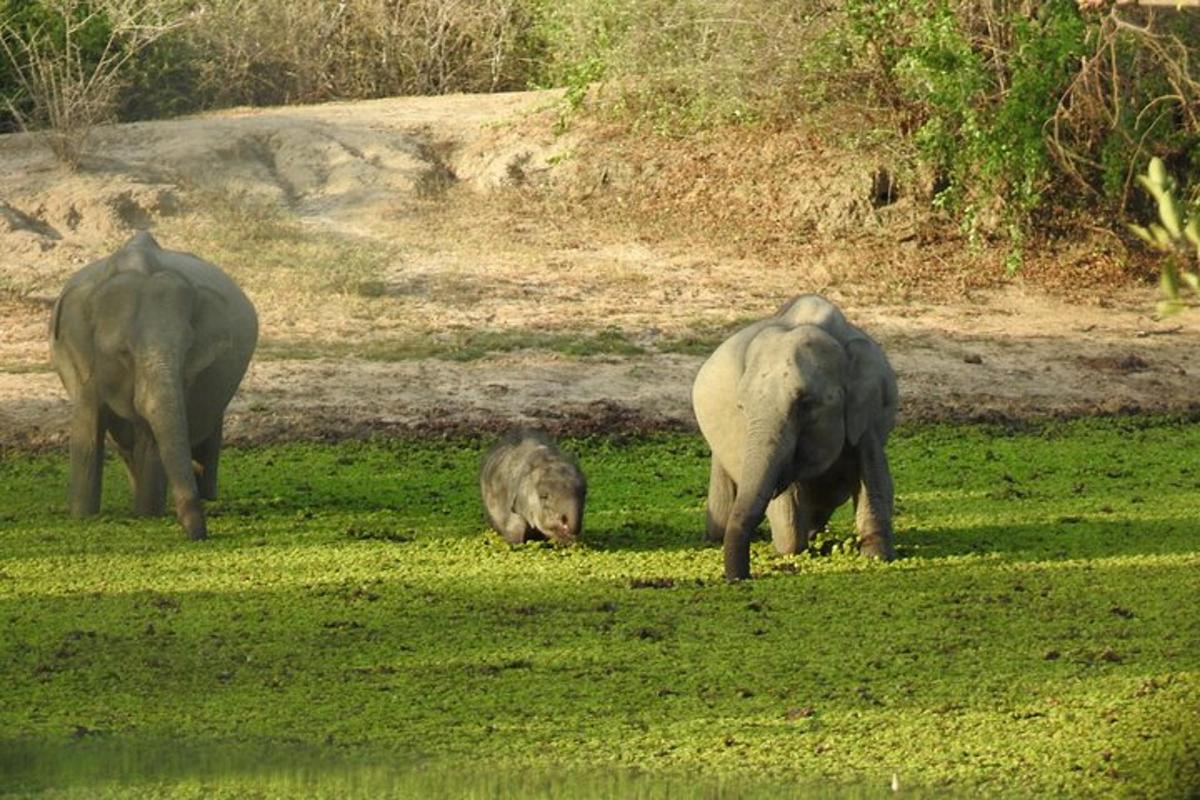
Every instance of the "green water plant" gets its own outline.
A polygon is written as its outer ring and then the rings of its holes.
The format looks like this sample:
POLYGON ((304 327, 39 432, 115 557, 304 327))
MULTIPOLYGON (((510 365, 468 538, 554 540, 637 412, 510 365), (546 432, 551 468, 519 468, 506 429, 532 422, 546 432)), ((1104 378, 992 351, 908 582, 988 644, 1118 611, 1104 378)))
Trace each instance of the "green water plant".
POLYGON ((1200 618, 1193 611, 1200 588, 1200 472, 1193 457, 1200 435, 1195 418, 1128 417, 1024 426, 900 427, 888 447, 896 484, 898 561, 880 565, 854 553, 852 514, 842 511, 809 553, 779 557, 764 534, 753 541, 755 581, 734 587, 721 580, 720 549, 702 544, 708 449, 696 434, 566 439, 592 486, 583 536, 575 547, 505 544, 484 522, 476 478, 486 439, 406 439, 232 448, 222 455, 223 494, 209 505, 212 537, 200 546, 181 541, 166 518, 132 518, 124 481, 105 480, 104 514, 87 522, 71 520, 62 506, 67 464, 61 455, 0 454, 0 795, 65 798, 124 797, 883 797, 910 796, 1193 797, 1200 788, 1200 618), (569 775, 599 776, 595 786, 560 783, 569 775), (665 782, 660 790, 619 776, 633 774, 665 782))
POLYGON ((1158 305, 1158 310, 1163 316, 1179 312, 1189 304, 1182 297, 1181 284, 1186 286, 1200 298, 1200 213, 1176 198, 1177 185, 1160 158, 1154 156, 1149 163, 1147 174, 1137 176, 1138 182, 1149 192, 1156 202, 1160 222, 1145 225, 1129 224, 1129 229, 1149 245, 1165 254, 1161 268, 1160 285, 1164 298, 1158 305))

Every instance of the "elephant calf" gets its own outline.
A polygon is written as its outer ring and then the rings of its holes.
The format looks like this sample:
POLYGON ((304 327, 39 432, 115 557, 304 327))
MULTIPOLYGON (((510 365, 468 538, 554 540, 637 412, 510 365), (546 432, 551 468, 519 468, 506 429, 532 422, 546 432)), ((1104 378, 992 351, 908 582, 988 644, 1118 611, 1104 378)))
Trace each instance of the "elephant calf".
POLYGON ((93 514, 99 510, 105 433, 109 434, 127 466, 136 514, 162 514, 169 485, 179 520, 192 539, 205 539, 208 530, 200 500, 215 498, 224 411, 244 375, 256 344, 258 327, 255 309, 235 283, 220 269, 189 254, 162 249, 150 234, 138 233, 112 255, 89 264, 70 277, 55 304, 50 329, 51 358, 73 404, 70 428, 70 509, 77 516, 93 514))
POLYGON ((863 554, 888 560, 894 557, 892 537, 893 486, 884 447, 896 417, 898 394, 895 374, 879 345, 854 325, 832 304, 818 295, 802 295, 785 304, 776 314, 737 331, 716 349, 700 370, 693 385, 693 405, 700 429, 712 451, 707 510, 708 537, 724 545, 725 578, 732 581, 749 578, 749 538, 766 513, 776 550, 786 554, 799 552, 827 522, 836 508, 852 498, 856 509, 856 525, 863 554))
POLYGON ((480 488, 485 511, 491 526, 510 543, 519 544, 533 538, 547 538, 557 543, 571 543, 580 535, 586 492, 586 480, 578 466, 562 452, 550 436, 541 431, 519 430, 510 433, 494 446, 486 456, 480 474, 480 488))

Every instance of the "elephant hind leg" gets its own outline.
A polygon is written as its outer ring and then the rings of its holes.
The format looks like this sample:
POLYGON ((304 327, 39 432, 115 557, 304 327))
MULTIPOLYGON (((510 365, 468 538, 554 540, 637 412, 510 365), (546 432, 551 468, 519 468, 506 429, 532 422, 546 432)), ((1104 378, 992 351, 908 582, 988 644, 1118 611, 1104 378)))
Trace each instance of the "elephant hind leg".
POLYGON ((770 526, 773 543, 777 552, 783 554, 796 554, 803 551, 807 546, 811 536, 828 521, 828 513, 818 522, 817 517, 821 515, 815 511, 804 491, 799 485, 794 484, 767 504, 766 515, 770 526))
POLYGON ((860 448, 860 482, 854 497, 857 530, 860 544, 860 552, 864 555, 886 561, 891 560, 896 556, 893 540, 892 519, 894 507, 894 489, 886 457, 881 444, 865 436, 860 448))
POLYGON ((106 421, 106 426, 111 440, 124 465, 131 490, 135 488, 134 427, 128 420, 109 415, 106 421))
POLYGON ((204 440, 193 449, 193 458, 196 466, 197 486, 200 497, 205 500, 215 500, 217 496, 218 465, 223 436, 222 425, 219 423, 214 433, 204 440))
POLYGON ((706 512, 706 537, 709 541, 718 542, 723 540, 729 516, 735 497, 735 485, 714 455, 711 462, 710 479, 706 512))

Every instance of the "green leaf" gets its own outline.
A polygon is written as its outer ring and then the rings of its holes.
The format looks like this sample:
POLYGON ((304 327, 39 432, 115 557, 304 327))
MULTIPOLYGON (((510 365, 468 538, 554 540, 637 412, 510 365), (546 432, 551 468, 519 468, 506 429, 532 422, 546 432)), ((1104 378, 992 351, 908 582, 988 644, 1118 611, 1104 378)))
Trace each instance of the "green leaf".
POLYGON ((1183 233, 1180 210, 1178 204, 1172 194, 1168 191, 1163 191, 1157 199, 1160 217, 1166 229, 1174 240, 1181 238, 1183 233))
POLYGON ((1193 292, 1200 294, 1200 277, 1197 273, 1183 271, 1180 276, 1183 281, 1191 288, 1193 292))
POLYGON ((1166 263, 1163 268, 1160 277, 1160 287, 1164 295, 1172 301, 1177 301, 1179 296, 1179 290, 1177 270, 1173 264, 1166 263))
POLYGON ((1149 230, 1143 226, 1135 224, 1128 224, 1127 226, 1131 232, 1147 243, 1153 245, 1157 245, 1149 230))
POLYGON ((1200 217, 1194 217, 1188 221, 1184 230, 1185 238, 1200 250, 1200 217))
POLYGON ((1155 185, 1165 188, 1168 177, 1163 163, 1161 159, 1157 157, 1153 157, 1149 164, 1148 172, 1149 178, 1155 185))
POLYGON ((1161 317, 1167 317, 1176 314, 1183 310, 1184 306, 1179 300, 1162 300, 1156 306, 1156 313, 1161 317))

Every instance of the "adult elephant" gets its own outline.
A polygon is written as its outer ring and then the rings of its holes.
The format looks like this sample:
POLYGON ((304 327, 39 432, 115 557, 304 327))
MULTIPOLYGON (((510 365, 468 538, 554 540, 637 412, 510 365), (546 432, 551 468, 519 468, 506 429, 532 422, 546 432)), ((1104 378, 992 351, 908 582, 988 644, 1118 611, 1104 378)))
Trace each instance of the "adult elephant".
POLYGON ((78 517, 99 511, 105 433, 110 435, 126 465, 131 483, 135 514, 162 514, 169 485, 179 520, 192 539, 205 539, 207 530, 201 499, 215 498, 224 413, 245 372, 257 340, 258 323, 255 308, 235 283, 219 268, 192 255, 163 249, 148 233, 139 233, 113 254, 84 267, 69 278, 55 304, 50 329, 52 360, 73 403, 70 427, 70 510, 78 517))
POLYGON ((887 560, 894 557, 892 538, 893 486, 884 447, 895 420, 898 398, 895 374, 879 345, 845 318, 841 311, 819 295, 801 295, 783 306, 776 314, 737 331, 717 348, 700 370, 693 385, 693 405, 699 426, 712 451, 707 511, 708 537, 724 543, 725 576, 729 581, 749 578, 749 539, 766 512, 776 550, 786 554, 801 551, 814 533, 822 529, 838 506, 853 498, 862 553, 887 560))

